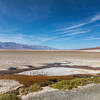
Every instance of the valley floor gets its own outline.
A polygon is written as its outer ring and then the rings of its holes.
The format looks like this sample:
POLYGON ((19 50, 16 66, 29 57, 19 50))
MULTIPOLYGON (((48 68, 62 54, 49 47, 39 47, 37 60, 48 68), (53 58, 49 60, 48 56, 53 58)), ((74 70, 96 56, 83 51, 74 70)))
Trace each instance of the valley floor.
MULTIPOLYGON (((100 52, 99 51, 89 51, 89 50, 70 50, 70 51, 57 51, 56 49, 55 51, 32 51, 32 50, 0 50, 0 88, 1 90, 0 91, 3 92, 1 94, 9 91, 10 89, 12 90, 21 85, 21 87, 19 89, 13 92, 19 92, 20 95, 22 99, 22 100, 100 100, 100 95, 99 95, 99 92, 100 92, 100 84, 94 84, 95 81, 98 83, 100 83, 100 79, 99 80, 97 76, 99 76, 100 77, 100 52), (58 88, 62 86, 63 89, 62 82, 61 82, 61 84, 58 83, 57 84, 54 84, 55 82, 63 81, 63 82, 66 82, 66 80, 72 80, 73 78, 76 78, 76 76, 79 78, 80 77, 90 77, 89 82, 93 81, 93 83, 92 84, 85 83, 86 86, 74 88, 72 90, 61 90, 61 89, 59 90, 57 88, 58 88), (98 80, 95 80, 95 77, 94 80, 92 80, 92 77, 96 76, 97 77, 96 79, 98 80), (26 94, 24 96, 23 95, 21 96, 22 93, 26 94), (57 88, 55 89, 55 85, 57 85, 57 88), (48 86, 50 85, 53 84, 53 86, 48 86), (11 83, 14 83, 11 85, 11 83), (54 87, 54 88, 51 88, 51 87, 54 87), (64 79, 65 81, 63 81, 64 79), (88 84, 87 86, 86 84, 88 84), (37 90, 39 91, 37 92, 37 90), (80 75, 83 75, 83 76, 80 75), (34 84, 37 83, 37 84, 34 84), (23 86, 22 86, 23 83, 23 86)), ((70 82, 72 86, 73 83, 74 82, 74 85, 76 86, 77 81, 78 81, 78 84, 82 85, 80 82, 82 83, 86 82, 86 80, 82 80, 81 82, 80 80, 70 82)))

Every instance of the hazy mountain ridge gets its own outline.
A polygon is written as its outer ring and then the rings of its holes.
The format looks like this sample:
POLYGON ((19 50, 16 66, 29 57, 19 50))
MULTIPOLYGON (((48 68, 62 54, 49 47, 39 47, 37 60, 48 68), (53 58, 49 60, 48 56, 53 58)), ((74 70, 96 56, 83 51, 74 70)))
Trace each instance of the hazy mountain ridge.
POLYGON ((56 49, 51 47, 38 45, 30 45, 22 44, 11 42, 0 42, 0 49, 26 49, 39 50, 56 50, 56 49))
POLYGON ((81 50, 99 50, 100 48, 100 46, 97 47, 85 48, 81 50))

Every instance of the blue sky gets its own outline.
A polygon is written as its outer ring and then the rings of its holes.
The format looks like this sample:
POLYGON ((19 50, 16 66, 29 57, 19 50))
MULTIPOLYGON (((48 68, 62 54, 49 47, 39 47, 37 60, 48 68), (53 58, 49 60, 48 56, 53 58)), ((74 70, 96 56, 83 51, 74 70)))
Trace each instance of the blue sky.
POLYGON ((15 42, 24 44, 35 45, 44 45, 53 47, 61 49, 71 49, 82 48, 100 46, 100 0, 0 0, 0 41, 5 42, 15 42))

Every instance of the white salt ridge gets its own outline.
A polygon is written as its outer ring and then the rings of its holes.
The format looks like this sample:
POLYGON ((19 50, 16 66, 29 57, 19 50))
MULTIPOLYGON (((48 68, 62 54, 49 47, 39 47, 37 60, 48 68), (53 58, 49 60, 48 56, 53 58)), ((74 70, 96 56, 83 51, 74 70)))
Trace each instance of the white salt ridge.
POLYGON ((83 50, 81 51, 88 52, 100 52, 100 49, 97 49, 93 50, 83 50))
POLYGON ((36 70, 26 71, 18 74, 24 75, 28 75, 31 76, 36 75, 40 75, 47 76, 45 75, 50 76, 58 76, 67 75, 80 74, 95 74, 100 73, 100 71, 88 70, 84 69, 72 68, 56 67, 52 67, 54 68, 48 68, 36 70))

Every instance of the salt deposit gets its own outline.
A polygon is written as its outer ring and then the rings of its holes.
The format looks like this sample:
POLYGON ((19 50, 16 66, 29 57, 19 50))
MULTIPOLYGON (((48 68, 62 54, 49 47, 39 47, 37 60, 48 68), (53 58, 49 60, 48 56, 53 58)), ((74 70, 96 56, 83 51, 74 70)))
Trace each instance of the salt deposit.
POLYGON ((22 85, 18 82, 13 80, 6 80, 2 79, 4 80, 0 80, 0 94, 2 94, 17 88, 18 87, 22 85))
POLYGON ((97 49, 93 50, 83 50, 81 51, 90 52, 100 52, 100 49, 97 49))
POLYGON ((88 70, 84 69, 72 68, 56 67, 51 67, 53 68, 47 68, 36 70, 26 71, 18 74, 25 75, 30 75, 28 76, 38 75, 43 75, 46 76, 44 75, 51 76, 56 76, 67 75, 80 74, 95 74, 100 73, 100 71, 88 70))

